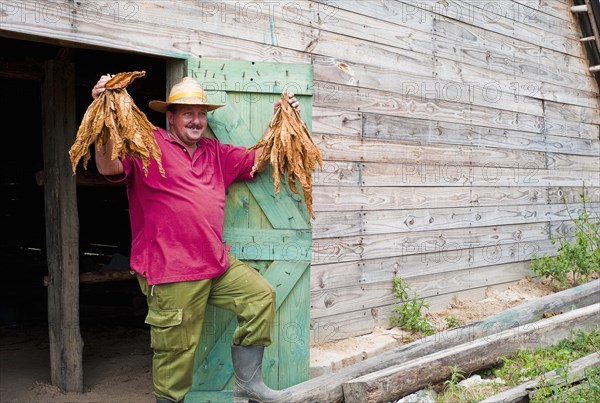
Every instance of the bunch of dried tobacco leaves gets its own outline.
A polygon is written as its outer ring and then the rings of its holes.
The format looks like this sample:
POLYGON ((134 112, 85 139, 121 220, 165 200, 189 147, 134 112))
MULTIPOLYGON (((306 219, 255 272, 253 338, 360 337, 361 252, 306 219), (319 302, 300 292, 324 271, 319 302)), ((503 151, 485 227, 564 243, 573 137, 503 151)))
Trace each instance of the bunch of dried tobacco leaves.
POLYGON ((303 190, 304 196, 308 211, 314 220, 315 216, 312 206, 312 172, 316 170, 317 163, 322 169, 322 157, 320 149, 314 142, 307 126, 301 118, 299 111, 291 106, 288 101, 288 94, 283 92, 281 107, 277 110, 272 119, 265 135, 257 144, 248 149, 255 149, 264 148, 257 163, 258 166, 265 161, 269 160, 273 168, 273 175, 275 192, 280 193, 280 179, 287 173, 289 186, 294 193, 299 194, 295 181, 299 181, 303 190))
POLYGON ((95 143, 98 150, 112 140, 112 147, 111 159, 128 154, 138 157, 142 160, 144 171, 147 176, 150 159, 154 159, 158 165, 161 175, 165 178, 165 172, 161 163, 161 151, 153 134, 156 127, 150 123, 145 115, 135 104, 125 88, 137 78, 145 75, 144 71, 115 74, 105 85, 105 91, 98 96, 87 109, 77 133, 76 139, 69 152, 73 171, 75 173, 79 159, 84 158, 84 168, 88 169, 87 164, 90 158, 90 146, 95 143))

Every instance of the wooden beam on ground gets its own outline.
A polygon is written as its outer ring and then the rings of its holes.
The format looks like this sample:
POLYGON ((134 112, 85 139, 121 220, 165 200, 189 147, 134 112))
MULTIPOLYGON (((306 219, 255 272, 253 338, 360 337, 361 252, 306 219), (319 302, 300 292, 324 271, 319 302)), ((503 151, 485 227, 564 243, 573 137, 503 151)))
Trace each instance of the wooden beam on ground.
POLYGON ((76 195, 76 178, 72 175, 68 152, 74 140, 77 129, 75 119, 76 114, 75 101, 75 70, 73 64, 54 60, 45 62, 45 73, 42 88, 43 132, 43 152, 45 179, 44 193, 45 197, 46 238, 49 279, 48 290, 48 312, 51 377, 52 384, 67 392, 83 393, 83 380, 82 357, 83 343, 80 332, 79 321, 79 229, 76 195))
POLYGON ((374 357, 332 373, 325 374, 289 388, 294 397, 293 402, 330 402, 343 401, 344 396, 342 386, 346 382, 358 377, 392 366, 396 365, 470 341, 484 337, 494 337, 502 331, 534 322, 542 318, 545 312, 562 312, 600 302, 600 279, 563 291, 533 300, 497 314, 475 323, 439 333, 397 348, 383 355, 374 357))
POLYGON ((598 326, 598 315, 600 315, 600 303, 598 303, 563 314, 522 326, 515 327, 489 337, 485 337, 419 358, 366 375, 350 381, 343 385, 345 403, 369 403, 393 401, 430 385, 439 383, 451 377, 451 366, 456 366, 467 374, 500 363, 500 357, 513 355, 520 347, 534 348, 553 345, 570 336, 574 330, 588 331, 598 326))
MULTIPOLYGON (((542 381, 549 382, 553 385, 559 385, 564 384, 565 376, 557 374, 557 370, 554 370, 511 389, 507 390, 481 401, 481 403, 517 403, 523 401, 529 401, 529 394, 539 386, 542 381)), ((586 378, 586 369, 600 365, 600 352, 595 352, 572 362, 568 366, 567 370, 568 374, 566 378, 570 385, 586 378)))

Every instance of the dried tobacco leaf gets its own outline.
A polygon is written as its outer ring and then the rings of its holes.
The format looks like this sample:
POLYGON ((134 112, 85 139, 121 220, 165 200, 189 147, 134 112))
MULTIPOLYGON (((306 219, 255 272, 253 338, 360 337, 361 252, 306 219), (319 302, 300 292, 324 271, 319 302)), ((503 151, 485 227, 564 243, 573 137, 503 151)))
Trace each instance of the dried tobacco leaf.
POLYGON ((297 194, 296 179, 301 183, 307 208, 312 218, 316 218, 312 206, 312 175, 318 164, 322 169, 322 155, 318 146, 314 143, 309 130, 305 123, 301 118, 300 112, 289 104, 287 93, 282 93, 282 106, 277 110, 269 124, 266 135, 256 144, 248 149, 250 150, 264 147, 263 151, 258 160, 257 166, 270 159, 272 166, 275 192, 279 194, 281 178, 287 173, 290 189, 297 194))
POLYGON ((161 176, 166 177, 161 161, 161 151, 153 134, 156 127, 150 123, 144 113, 137 107, 125 88, 137 78, 145 75, 144 70, 135 72, 118 73, 105 84, 105 91, 94 100, 85 113, 77 133, 76 139, 69 152, 73 171, 75 174, 78 161, 83 157, 85 170, 90 157, 90 146, 95 143, 98 150, 112 140, 113 146, 111 157, 113 159, 127 155, 132 155, 138 157, 142 160, 144 172, 148 175, 148 167, 152 158, 157 162, 161 176))

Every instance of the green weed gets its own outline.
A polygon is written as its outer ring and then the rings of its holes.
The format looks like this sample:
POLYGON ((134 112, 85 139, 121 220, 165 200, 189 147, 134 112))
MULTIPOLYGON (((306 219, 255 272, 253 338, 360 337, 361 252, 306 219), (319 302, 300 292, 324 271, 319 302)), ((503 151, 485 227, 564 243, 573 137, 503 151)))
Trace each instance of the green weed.
POLYGON ((407 331, 429 335, 434 334, 435 330, 433 326, 424 316, 423 310, 429 308, 429 303, 423 299, 419 299, 415 291, 412 297, 409 296, 410 286, 400 276, 393 279, 392 289, 396 298, 400 301, 396 305, 395 303, 390 320, 390 326, 397 326, 402 329, 407 331))
MULTIPOLYGON (((550 256, 546 255, 542 257, 535 256, 531 264, 531 269, 536 275, 555 280, 560 288, 565 288, 588 281, 593 274, 598 272, 600 267, 600 218, 597 213, 592 214, 586 203, 585 188, 583 188, 580 198, 583 206, 577 218, 571 217, 575 226, 575 236, 573 241, 567 236, 553 237, 552 242, 559 244, 556 256, 550 256)), ((567 205, 566 201, 563 197, 563 202, 567 205)))

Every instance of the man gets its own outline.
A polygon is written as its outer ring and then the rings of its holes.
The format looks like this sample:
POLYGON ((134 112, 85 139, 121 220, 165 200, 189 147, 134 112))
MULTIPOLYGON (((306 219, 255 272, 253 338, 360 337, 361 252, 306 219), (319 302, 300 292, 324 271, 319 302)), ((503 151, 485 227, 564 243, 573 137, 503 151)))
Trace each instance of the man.
MULTIPOLYGON (((235 401, 288 401, 289 393, 270 389, 263 383, 261 369, 264 347, 271 343, 271 328, 275 313, 275 290, 257 271, 234 258, 222 241, 224 220, 225 190, 234 180, 253 180, 250 174, 262 150, 247 152, 245 148, 225 144, 202 136, 207 127, 207 113, 224 105, 208 104, 201 85, 193 78, 185 78, 171 89, 168 102, 150 101, 149 108, 166 114, 170 130, 157 129, 154 134, 162 153, 162 162, 167 178, 162 177, 155 162, 150 165, 146 176, 140 159, 128 156, 111 160, 112 143, 96 151, 97 169, 110 180, 126 182, 129 202, 132 237, 131 266, 147 299, 148 313, 146 320, 151 329, 151 346, 153 350, 153 384, 157 403, 181 402, 191 387, 195 351, 198 344, 207 303, 234 311, 240 323, 233 336, 232 359, 236 381, 234 391, 235 401)), ((95 99, 103 90, 110 76, 102 76, 91 92, 95 99)), ((289 101, 295 109, 300 105, 292 94, 289 101)), ((275 105, 275 111, 281 105, 279 100, 275 105)), ((256 166, 259 172, 265 166, 256 166)))

